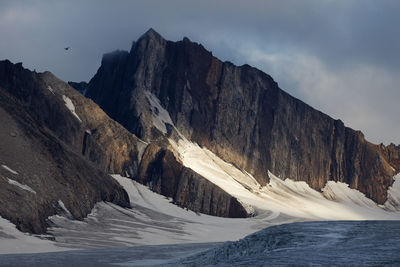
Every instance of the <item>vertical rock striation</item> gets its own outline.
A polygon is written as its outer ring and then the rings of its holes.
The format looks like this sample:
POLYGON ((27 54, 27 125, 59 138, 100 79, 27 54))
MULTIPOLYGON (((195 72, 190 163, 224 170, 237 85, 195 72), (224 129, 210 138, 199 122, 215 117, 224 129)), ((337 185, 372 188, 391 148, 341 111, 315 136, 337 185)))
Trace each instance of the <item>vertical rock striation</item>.
POLYGON ((398 149, 377 146, 366 141, 362 133, 344 126, 343 122, 331 118, 284 92, 270 76, 248 65, 238 66, 217 59, 201 45, 193 42, 186 38, 177 42, 167 41, 151 29, 133 44, 130 52, 118 51, 104 55, 100 68, 88 85, 86 96, 92 99, 112 118, 118 121, 130 131, 147 142, 153 140, 161 134, 153 130, 149 124, 149 106, 144 92, 149 91, 160 100, 162 107, 166 109, 178 130, 188 139, 206 147, 226 161, 230 162, 254 175, 262 185, 268 182, 268 170, 282 178, 306 181, 313 188, 319 190, 330 180, 345 182, 379 203, 385 202, 387 189, 392 183, 392 176, 400 170, 396 160, 398 149))

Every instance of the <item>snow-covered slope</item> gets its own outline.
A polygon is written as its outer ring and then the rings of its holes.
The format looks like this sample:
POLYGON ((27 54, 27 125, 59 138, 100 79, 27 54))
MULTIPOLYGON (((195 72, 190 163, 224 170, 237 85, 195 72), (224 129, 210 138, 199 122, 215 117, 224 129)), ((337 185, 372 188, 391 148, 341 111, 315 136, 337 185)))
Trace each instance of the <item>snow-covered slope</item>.
POLYGON ((50 218, 54 226, 48 230, 55 238, 59 245, 72 248, 112 247, 116 246, 173 244, 207 242, 218 242, 230 240, 237 240, 260 229, 273 225, 300 221, 300 219, 287 216, 265 212, 256 217, 240 219, 221 218, 197 213, 179 207, 173 204, 166 198, 151 191, 146 187, 130 179, 116 175, 112 176, 123 186, 128 193, 131 201, 132 209, 125 209, 109 203, 98 203, 90 215, 83 221, 73 221, 63 216, 54 216, 50 218))
POLYGON ((252 175, 224 161, 209 150, 187 140, 173 124, 168 112, 160 105, 156 96, 146 90, 146 95, 151 101, 153 120, 154 126, 159 129, 165 129, 165 123, 171 124, 177 133, 178 139, 169 139, 171 145, 177 156, 186 167, 190 168, 238 199, 246 209, 249 214, 256 214, 267 211, 277 214, 282 213, 290 216, 312 220, 383 220, 400 219, 400 213, 393 212, 400 203, 400 186, 396 183, 391 187, 388 193, 388 200, 385 205, 378 205, 373 201, 357 190, 349 188, 347 184, 339 182, 329 181, 320 192, 310 188, 306 182, 287 179, 282 180, 270 172, 268 173, 270 182, 267 186, 261 186, 252 175))
MULTIPOLYGON (((192 169, 237 198, 246 207, 249 212, 255 211, 256 213, 264 211, 270 211, 276 213, 283 213, 291 216, 314 220, 381 220, 400 219, 400 213, 395 212, 391 212, 369 199, 363 194, 357 190, 349 188, 347 184, 338 182, 329 181, 323 189, 319 192, 311 188, 304 181, 295 181, 288 179, 282 180, 269 172, 270 183, 266 186, 262 186, 248 173, 238 169, 231 164, 225 162, 210 151, 186 140, 182 137, 178 142, 171 141, 184 165, 192 169)), ((389 197, 395 200, 399 194, 398 186, 394 185, 391 190, 389 197)))
POLYGON ((393 177, 394 181, 391 187, 389 187, 388 194, 388 198, 384 205, 385 208, 389 210, 395 211, 399 211, 400 209, 400 173, 393 177))
MULTIPOLYGON (((21 233, 9 222, 1 219, 0 246, 0 253, 26 253, 65 250, 73 248, 92 248, 143 245, 174 244, 206 242, 212 242, 235 241, 259 230, 270 226, 313 219, 337 219, 341 217, 337 214, 341 211, 348 216, 365 218, 369 216, 383 216, 375 219, 395 219, 399 218, 399 213, 386 211, 375 206, 368 207, 369 201, 360 206, 363 202, 357 203, 344 198, 350 189, 344 185, 329 184, 330 189, 322 193, 313 191, 303 183, 294 182, 289 180, 284 181, 272 176, 270 187, 260 189, 260 195, 245 195, 242 200, 255 205, 258 216, 242 219, 221 218, 196 213, 179 207, 171 203, 169 199, 150 191, 147 187, 127 178, 116 175, 112 176, 127 190, 132 205, 132 209, 123 208, 107 202, 101 202, 96 205, 91 214, 82 221, 71 220, 66 216, 53 216, 49 218, 53 226, 49 229, 49 233, 54 237, 56 242, 40 239, 36 237, 21 233), (326 199, 323 194, 329 192, 331 199, 333 190, 336 201, 340 196, 340 202, 326 199), (315 212, 311 208, 320 208, 315 212), (295 217, 296 213, 304 217, 295 217), (335 209, 329 214, 331 208, 335 209), (271 209, 265 202, 270 204, 271 209), (343 195, 338 193, 344 191, 343 195)), ((359 193, 354 195, 355 199, 364 201, 363 195, 359 193)), ((239 192, 245 193, 241 188, 239 192)))

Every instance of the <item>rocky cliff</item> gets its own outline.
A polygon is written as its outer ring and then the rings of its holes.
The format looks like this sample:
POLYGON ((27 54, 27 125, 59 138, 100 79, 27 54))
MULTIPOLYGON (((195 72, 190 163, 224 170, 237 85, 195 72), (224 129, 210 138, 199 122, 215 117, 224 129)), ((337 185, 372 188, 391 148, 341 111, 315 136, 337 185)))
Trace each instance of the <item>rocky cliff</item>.
POLYGON ((104 55, 101 66, 88 85, 86 96, 94 100, 109 116, 122 124, 125 128, 147 142, 161 137, 166 132, 158 127, 153 127, 148 123, 151 118, 148 93, 159 99, 161 107, 167 110, 173 124, 186 138, 207 148, 225 160, 254 175, 262 185, 268 182, 268 170, 280 177, 305 181, 313 188, 319 190, 330 180, 345 182, 351 187, 359 190, 377 202, 382 203, 386 200, 388 187, 392 184, 392 176, 400 170, 398 163, 398 147, 384 147, 369 143, 360 132, 344 126, 343 122, 331 118, 284 92, 270 76, 248 65, 238 66, 217 59, 201 45, 193 42, 186 38, 177 42, 167 41, 153 30, 149 30, 133 44, 130 52, 118 51, 104 55))
POLYGON ((248 216, 247 212, 239 202, 233 197, 189 168, 183 166, 170 150, 162 148, 151 143, 145 150, 137 179, 138 182, 149 185, 150 189, 165 196, 172 198, 174 203, 182 207, 185 207, 193 211, 223 217, 240 218, 248 216))

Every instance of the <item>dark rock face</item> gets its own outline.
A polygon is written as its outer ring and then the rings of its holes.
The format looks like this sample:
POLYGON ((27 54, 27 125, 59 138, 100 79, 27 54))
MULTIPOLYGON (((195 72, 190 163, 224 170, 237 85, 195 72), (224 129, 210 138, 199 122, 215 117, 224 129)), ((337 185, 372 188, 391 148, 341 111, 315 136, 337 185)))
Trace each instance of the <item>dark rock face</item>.
POLYGON ((400 171, 400 145, 396 146, 396 145, 392 143, 388 146, 384 146, 383 144, 378 145, 381 153, 387 162, 398 172, 400 171))
POLYGON ((80 93, 83 95, 85 95, 86 91, 87 91, 88 83, 83 81, 81 82, 75 82, 69 81, 68 84, 75 89, 80 93))
POLYGON ((206 147, 226 161, 230 162, 254 175, 261 184, 268 182, 267 170, 281 177, 305 181, 313 188, 319 190, 330 180, 345 182, 379 203, 385 202, 387 188, 391 185, 393 175, 400 170, 398 165, 390 167, 395 151, 386 153, 377 146, 366 141, 362 133, 348 128, 339 120, 335 120, 282 91, 270 76, 247 65, 238 67, 228 62, 221 62, 199 44, 191 42, 186 38, 178 42, 167 41, 154 31, 150 30, 132 45, 130 53, 120 51, 105 55, 100 68, 89 84, 86 96, 94 100, 109 115, 145 141, 152 140, 157 137, 148 125, 148 106, 142 92, 151 91, 160 101, 162 106, 168 111, 175 126, 185 137, 206 147))
POLYGON ((153 191, 173 199, 174 203, 182 207, 185 207, 193 211, 221 217, 226 217, 239 218, 248 216, 247 212, 239 202, 233 197, 192 170, 183 166, 181 162, 178 161, 170 150, 161 148, 152 144, 146 148, 140 167, 140 171, 137 180, 144 184, 148 184, 153 191))

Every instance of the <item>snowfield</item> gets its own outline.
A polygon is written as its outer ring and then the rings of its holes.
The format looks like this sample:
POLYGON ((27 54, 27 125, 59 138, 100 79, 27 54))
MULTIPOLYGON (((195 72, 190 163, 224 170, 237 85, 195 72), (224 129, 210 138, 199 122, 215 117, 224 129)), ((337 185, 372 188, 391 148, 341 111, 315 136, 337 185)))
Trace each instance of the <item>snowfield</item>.
POLYGON ((279 224, 283 222, 288 223, 300 220, 289 216, 266 212, 254 218, 232 219, 199 214, 179 207, 173 204, 166 198, 151 191, 146 187, 130 179, 116 175, 112 175, 127 191, 131 201, 132 209, 122 208, 110 203, 98 203, 88 217, 83 221, 74 221, 62 216, 52 216, 50 220, 54 226, 48 230, 56 239, 58 245, 73 248, 83 248, 146 245, 177 244, 187 243, 216 242, 231 240, 237 240, 251 233, 269 226, 279 224))

